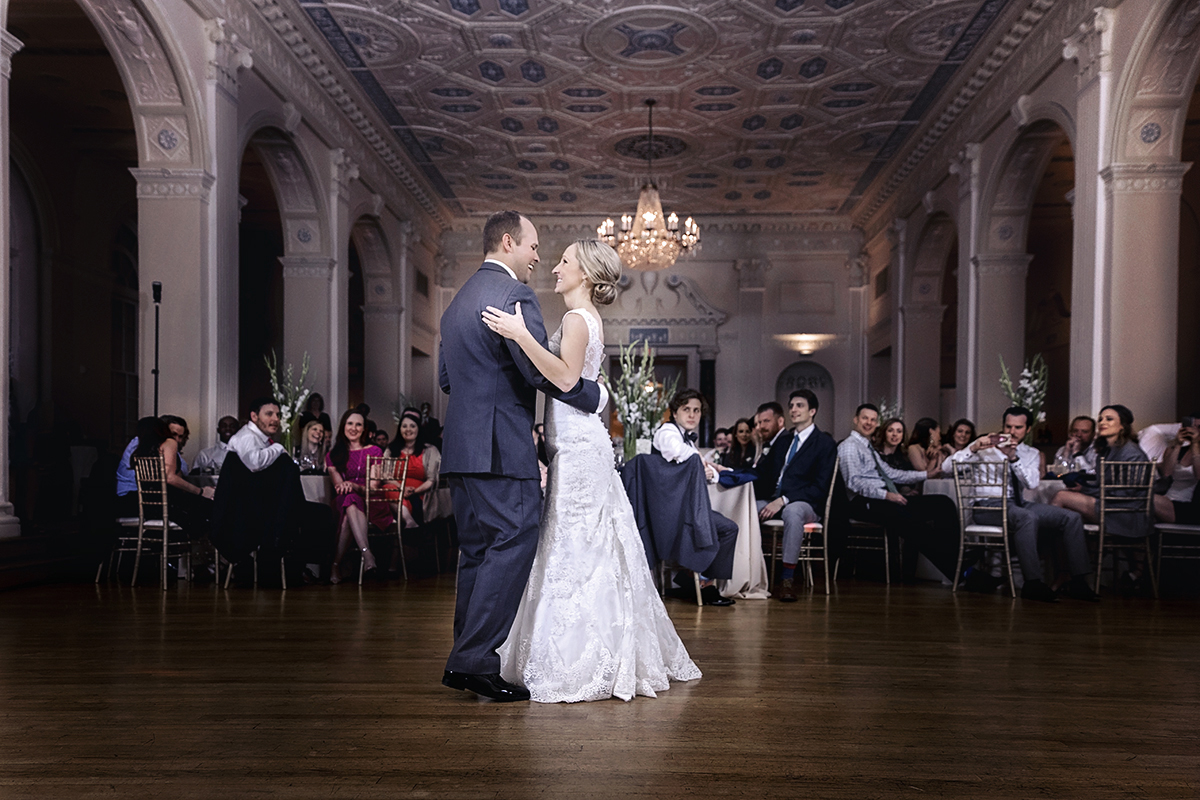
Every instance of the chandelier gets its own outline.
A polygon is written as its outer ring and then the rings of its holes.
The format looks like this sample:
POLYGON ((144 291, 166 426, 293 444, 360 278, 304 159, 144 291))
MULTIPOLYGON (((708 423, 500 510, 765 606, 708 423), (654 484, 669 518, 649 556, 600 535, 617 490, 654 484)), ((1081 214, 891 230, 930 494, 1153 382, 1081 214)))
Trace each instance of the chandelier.
POLYGON ((649 178, 641 188, 635 214, 622 214, 619 232, 612 218, 606 219, 597 229, 598 237, 614 248, 627 267, 642 271, 655 271, 671 267, 679 256, 699 249, 699 227, 690 216, 685 220, 681 230, 678 215, 673 213, 664 218, 661 201, 653 176, 654 139, 652 114, 656 100, 648 99, 644 102, 648 109, 648 144, 646 152, 649 178))

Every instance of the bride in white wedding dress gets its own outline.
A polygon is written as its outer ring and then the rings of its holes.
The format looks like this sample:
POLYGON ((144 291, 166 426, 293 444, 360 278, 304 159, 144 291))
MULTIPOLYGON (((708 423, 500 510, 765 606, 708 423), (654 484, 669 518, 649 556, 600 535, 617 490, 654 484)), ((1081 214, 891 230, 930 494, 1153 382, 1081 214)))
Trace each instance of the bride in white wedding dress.
MULTIPOLYGON (((498 648, 503 679, 526 687, 536 702, 581 702, 617 697, 628 701, 636 694, 652 697, 669 687, 670 679, 685 681, 702 677, 675 630, 656 591, 630 504, 615 468, 608 431, 600 417, 547 399, 545 429, 550 462, 536 558, 508 639, 498 648)), ((611 247, 597 240, 581 240, 568 247, 553 272, 557 277, 555 291, 563 296, 569 309, 546 351, 527 331, 518 306, 514 315, 489 307, 482 319, 491 329, 516 342, 546 378, 568 391, 581 377, 596 380, 604 356, 602 326, 594 305, 613 302, 622 264, 611 247)))

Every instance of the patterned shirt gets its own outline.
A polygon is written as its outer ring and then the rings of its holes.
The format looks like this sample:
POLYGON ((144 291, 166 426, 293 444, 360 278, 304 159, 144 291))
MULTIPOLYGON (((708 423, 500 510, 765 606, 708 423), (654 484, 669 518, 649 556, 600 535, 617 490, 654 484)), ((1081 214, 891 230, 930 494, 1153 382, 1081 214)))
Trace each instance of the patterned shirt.
POLYGON ((848 437, 838 446, 841 474, 846 485, 848 497, 861 496, 867 499, 884 499, 887 493, 885 482, 879 473, 881 469, 897 484, 911 484, 925 480, 928 476, 925 471, 913 470, 900 470, 885 464, 868 439, 856 431, 852 431, 848 437))

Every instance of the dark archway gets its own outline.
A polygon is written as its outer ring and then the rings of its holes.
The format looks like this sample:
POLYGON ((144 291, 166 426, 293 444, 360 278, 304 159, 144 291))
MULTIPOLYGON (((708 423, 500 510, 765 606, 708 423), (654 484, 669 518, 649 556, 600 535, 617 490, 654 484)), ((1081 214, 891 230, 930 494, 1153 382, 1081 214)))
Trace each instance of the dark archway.
POLYGON ((269 395, 272 389, 263 358, 273 351, 280 360, 283 353, 284 295, 283 270, 280 259, 284 254, 283 229, 276 195, 257 148, 249 145, 243 155, 239 186, 241 209, 239 231, 239 413, 244 414, 252 398, 269 395))
MULTIPOLYGON (((362 263, 354 240, 351 238, 348 250, 349 281, 348 290, 348 356, 347 360, 348 380, 348 407, 353 408, 364 401, 365 387, 366 352, 364 307, 365 301, 365 286, 362 263)), ((384 409, 375 409, 374 413, 377 423, 383 420, 384 409)))
MULTIPOLYGON (((1194 167, 1184 175, 1181 199, 1179 267, 1177 358, 1177 386, 1176 411, 1179 416, 1193 415, 1200 410, 1200 356, 1200 168, 1194 167)), ((1200 160, 1200 112, 1200 85, 1197 85, 1190 102, 1183 138, 1182 160, 1193 164, 1200 160)))

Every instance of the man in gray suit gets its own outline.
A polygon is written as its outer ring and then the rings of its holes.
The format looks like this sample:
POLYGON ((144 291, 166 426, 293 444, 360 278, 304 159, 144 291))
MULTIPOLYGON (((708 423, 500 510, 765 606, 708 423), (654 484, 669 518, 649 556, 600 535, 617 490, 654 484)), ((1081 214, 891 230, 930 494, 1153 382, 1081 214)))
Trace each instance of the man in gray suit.
POLYGON ((446 665, 442 684, 501 701, 529 700, 526 689, 505 682, 500 676, 500 662, 496 650, 508 634, 529 575, 537 546, 541 503, 539 466, 531 433, 538 390, 584 411, 595 412, 607 404, 607 392, 595 382, 581 379, 569 392, 562 392, 540 374, 516 343, 489 330, 481 320, 486 306, 496 306, 512 314, 519 302, 527 328, 544 347, 547 339, 536 294, 526 285, 539 259, 537 230, 527 218, 512 210, 490 216, 483 230, 485 262, 458 292, 441 318, 440 386, 450 396, 444 427, 442 474, 448 475, 459 536, 460 558, 454 624, 454 645, 446 665))

